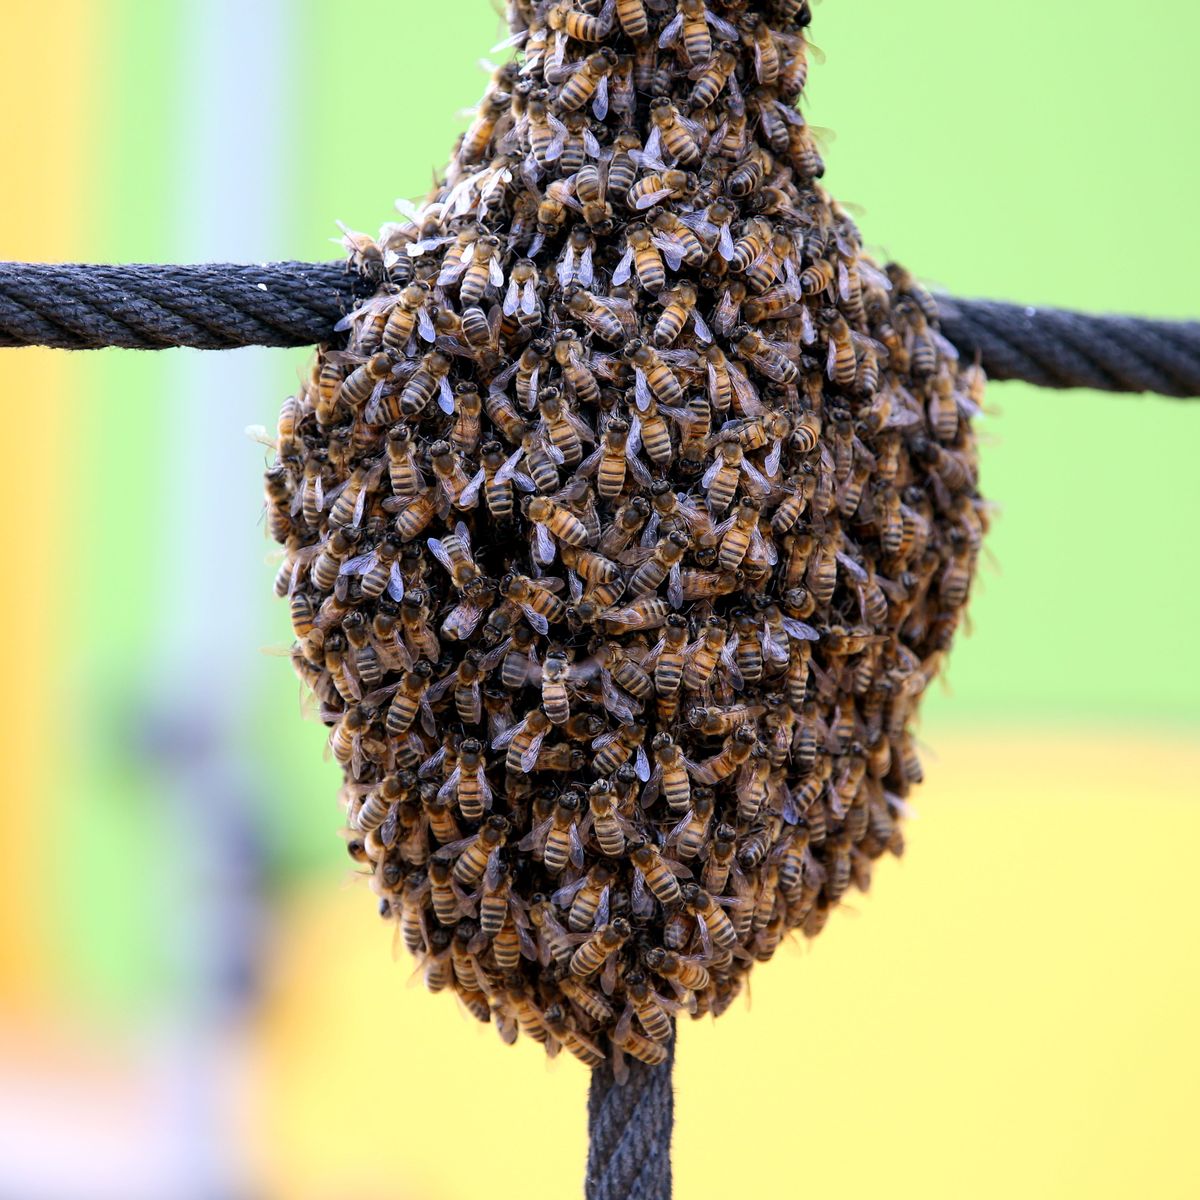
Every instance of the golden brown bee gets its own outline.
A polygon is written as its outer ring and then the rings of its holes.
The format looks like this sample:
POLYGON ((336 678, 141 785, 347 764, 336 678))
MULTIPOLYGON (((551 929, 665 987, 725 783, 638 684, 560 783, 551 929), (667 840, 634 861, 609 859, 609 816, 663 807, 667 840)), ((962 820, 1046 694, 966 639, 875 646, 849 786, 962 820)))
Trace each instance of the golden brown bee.
POLYGON ((684 327, 690 319, 694 318, 697 299, 696 287, 688 281, 682 281, 660 298, 665 306, 654 328, 652 339, 657 347, 664 348, 673 344, 683 331, 684 327))
POLYGON ((640 287, 652 293, 657 293, 665 287, 666 280, 664 263, 661 253, 655 244, 650 229, 642 223, 631 223, 625 227, 626 251, 613 273, 612 280, 614 284, 624 284, 635 271, 640 287))
POLYGON ((605 963, 610 956, 619 951, 631 935, 631 927, 626 919, 618 917, 594 933, 574 951, 570 961, 570 972, 578 978, 586 978, 596 973, 605 963))
POLYGON ((626 336, 624 324, 618 315, 615 302, 601 299, 590 292, 577 282, 573 282, 563 292, 563 301, 570 313, 584 322, 592 332, 604 340, 613 343, 624 341, 626 336))
POLYGON ((602 534, 598 546, 599 551, 611 559, 620 555, 630 544, 645 524, 650 514, 650 502, 643 496, 637 496, 619 508, 613 519, 602 534))
POLYGON ((697 140, 697 131, 694 125, 681 116, 674 104, 664 96, 651 100, 650 117, 654 128, 646 149, 647 156, 652 159, 656 158, 659 147, 676 162, 685 166, 694 165, 701 157, 702 152, 697 140))
POLYGON ((494 815, 489 817, 480 830, 468 840, 455 860, 452 872, 454 880, 463 887, 471 887, 482 878, 492 855, 504 846, 510 826, 504 817, 494 815))
POLYGON ((601 88, 601 84, 606 84, 617 62, 617 55, 611 48, 605 47, 600 51, 589 56, 570 77, 559 92, 556 103, 561 110, 568 112, 581 108, 595 97, 593 109, 601 121, 607 113, 607 87, 601 88))
POLYGON ((683 200, 691 197, 699 189, 699 181, 694 174, 677 169, 670 169, 644 175, 631 186, 626 194, 625 200, 627 207, 636 210, 648 209, 666 199, 683 200))
POLYGON ((694 112, 710 107, 725 89, 729 79, 736 69, 738 60, 734 49, 730 43, 723 41, 714 55, 705 55, 706 65, 696 80, 688 97, 687 105, 690 111, 694 112))

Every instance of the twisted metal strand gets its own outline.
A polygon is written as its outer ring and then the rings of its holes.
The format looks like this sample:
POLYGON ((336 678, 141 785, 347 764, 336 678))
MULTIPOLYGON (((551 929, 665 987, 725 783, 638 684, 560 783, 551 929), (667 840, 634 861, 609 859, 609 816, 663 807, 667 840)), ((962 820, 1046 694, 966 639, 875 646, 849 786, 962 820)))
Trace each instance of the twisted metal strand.
POLYGON ((585 1200, 670 1200, 672 1189, 670 1149, 674 1112, 672 1077, 675 1041, 672 1036, 666 1061, 656 1068, 629 1059, 629 1078, 623 1083, 616 1082, 609 1064, 593 1070, 588 1099, 589 1146, 585 1187, 585 1200))
MULTIPOLYGON (((66 349, 89 349, 109 346, 150 350, 181 346, 224 350, 244 345, 299 346, 332 340, 336 321, 375 287, 341 262, 284 264, 124 265, 0 263, 0 347, 43 345, 66 349)), ((1089 315, 1057 309, 939 296, 943 332, 965 357, 978 357, 990 378, 1013 379, 1051 388, 1083 387, 1114 392, 1151 392, 1174 397, 1200 397, 1200 322, 1089 315)))
POLYGON ((1159 320, 1117 315, 1089 315, 1066 310, 937 296, 943 333, 966 358, 978 354, 989 379, 1015 379, 1050 388, 1082 387, 1111 392, 1149 392, 1172 397, 1200 397, 1200 322, 1159 320))
POLYGON ((112 346, 134 349, 160 349, 178 346, 206 349, 227 349, 245 346, 299 346, 331 339, 333 326, 353 302, 356 288, 372 289, 342 263, 313 264, 288 262, 266 264, 118 265, 0 263, 0 347, 41 345, 64 349, 90 349, 112 346))

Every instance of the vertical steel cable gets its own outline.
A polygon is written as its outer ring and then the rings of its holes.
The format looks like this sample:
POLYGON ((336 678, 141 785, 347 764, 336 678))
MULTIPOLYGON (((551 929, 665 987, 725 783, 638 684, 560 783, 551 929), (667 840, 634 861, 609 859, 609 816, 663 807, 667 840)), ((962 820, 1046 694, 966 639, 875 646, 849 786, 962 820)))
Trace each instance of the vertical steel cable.
POLYGON ((653 1068, 629 1058, 629 1078, 618 1084, 608 1063, 593 1070, 588 1099, 589 1144, 585 1190, 586 1200, 669 1200, 673 1191, 670 1152, 674 1113, 672 1074, 676 1039, 672 1035, 665 1063, 653 1068))

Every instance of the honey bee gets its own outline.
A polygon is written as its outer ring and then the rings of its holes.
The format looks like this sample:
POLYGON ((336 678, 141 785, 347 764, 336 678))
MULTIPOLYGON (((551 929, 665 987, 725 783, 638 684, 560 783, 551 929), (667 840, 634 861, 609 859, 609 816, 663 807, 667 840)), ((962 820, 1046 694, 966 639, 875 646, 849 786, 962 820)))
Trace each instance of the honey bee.
POLYGON ((626 971, 624 978, 626 993, 639 1023, 652 1041, 661 1043, 670 1041, 672 1033, 671 1013, 677 1010, 678 1006, 660 996, 652 990, 644 974, 639 971, 626 971))
POLYGON ((670 169, 644 175, 631 186, 626 194, 625 201, 627 207, 639 211, 650 208, 666 199, 683 201, 691 198, 699 188, 699 180, 694 174, 677 169, 670 169))
MULTIPOLYGON (((438 397, 438 405, 444 413, 451 414, 454 410, 454 397, 448 381, 451 359, 436 349, 423 356, 399 396, 399 409, 397 413, 392 397, 385 397, 379 409, 384 421, 389 423, 403 417, 410 420, 422 414, 436 393, 438 397)), ((373 421, 368 407, 367 420, 373 421)))
POLYGON ((704 784, 711 786, 730 776, 749 758, 757 737, 754 727, 748 725, 740 727, 728 737, 721 751, 712 757, 695 764, 690 764, 690 772, 693 778, 704 784))
MULTIPOLYGON (((646 214, 647 222, 654 231, 655 242, 672 270, 678 270, 683 264, 697 268, 704 263, 709 251, 698 235, 711 236, 720 241, 722 228, 727 231, 729 216, 725 216, 725 226, 710 224, 709 215, 716 214, 713 219, 719 220, 726 210, 722 202, 716 201, 700 214, 686 214, 681 218, 665 208, 653 207, 646 214)), ((703 322, 694 318, 697 336, 704 340, 711 340, 711 333, 703 322)))
POLYGON ((494 749, 507 748, 505 767, 510 772, 527 774, 534 770, 542 744, 553 726, 549 718, 541 709, 534 709, 520 722, 511 726, 491 742, 494 749))
POLYGON ((421 713, 428 732, 433 733, 435 726, 426 698, 434 667, 427 661, 423 660, 416 663, 411 670, 405 672, 391 700, 385 718, 385 727, 388 733, 395 736, 405 733, 411 728, 419 713, 421 713))
POLYGON ((658 42, 660 48, 666 48, 680 42, 687 60, 693 67, 706 62, 712 54, 712 41, 709 29, 710 24, 717 30, 721 37, 733 41, 738 37, 737 29, 708 10, 705 0, 677 0, 677 15, 664 27, 658 42))
POLYGON ((648 227, 641 223, 631 223, 625 228, 626 250, 613 273, 612 280, 613 284, 624 284, 635 271, 640 286, 648 292, 656 293, 662 290, 666 283, 665 268, 662 256, 648 227))
POLYGON ((626 606, 606 610, 599 614, 599 618, 609 635, 618 635, 656 628, 664 624, 670 613, 669 601, 655 596, 644 596, 636 599, 626 606))
POLYGON ((746 360, 762 374, 776 383, 791 384, 797 379, 798 367, 778 345, 770 342, 750 327, 743 325, 733 331, 733 347, 738 356, 746 360))
POLYGON ((637 841, 629 844, 629 858, 635 869, 634 897, 632 901, 635 913, 641 910, 644 915, 652 903, 646 891, 666 907, 679 903, 681 896, 677 873, 688 875, 689 871, 680 864, 664 857, 652 843, 637 841))
POLYGON ((629 922, 622 917, 618 917, 592 934, 588 939, 576 948, 570 960, 570 973, 578 978, 585 979, 593 975, 603 967, 606 961, 620 950, 628 940, 632 932, 629 922))
POLYGON ((636 41, 645 38, 649 31, 648 20, 645 7, 644 0, 615 0, 615 5, 617 17, 625 34, 636 41))
POLYGON ((644 152, 645 158, 651 161, 658 160, 660 148, 675 162, 685 166, 693 165, 700 160, 702 152, 697 139, 699 131, 695 124, 682 117, 672 101, 665 97, 658 97, 650 102, 650 116, 653 127, 644 152))
POLYGON ((410 428, 403 424, 394 426, 388 431, 386 446, 389 479, 392 491, 397 497, 415 498, 425 486, 415 455, 415 445, 410 428))
POLYGON ((508 821, 502 816, 494 815, 489 817, 477 833, 462 843, 453 843, 445 847, 447 853, 457 853, 452 870, 453 879, 462 887, 471 887, 480 881, 489 866, 489 862, 505 844, 510 827, 508 821))
POLYGON ((440 656, 440 647, 436 636, 429 624, 428 594, 422 589, 417 588, 407 591, 402 601, 399 618, 405 646, 412 657, 434 661, 440 656))
POLYGON ((713 793, 709 788, 697 788, 692 796, 691 807, 668 835, 666 844, 674 846, 675 852, 682 861, 695 858, 707 843, 709 831, 715 808, 713 793))
POLYGON ((553 499, 541 495, 531 497, 523 503, 523 512, 533 527, 535 556, 541 563, 550 564, 556 556, 555 539, 574 547, 584 546, 590 539, 586 526, 579 518, 553 499))
POLYGON ((587 1016, 596 1022, 605 1023, 613 1018, 615 1011, 602 994, 568 974, 557 981, 562 993, 587 1016))
POLYGON ((566 610, 563 602, 543 585, 545 581, 537 582, 522 574, 508 574, 500 582, 500 593, 518 605, 525 618, 533 629, 544 636, 549 633, 549 625, 564 620, 566 610))
POLYGON ((559 92, 556 103, 561 110, 568 112, 580 109, 589 102, 593 101, 593 111, 598 120, 603 120, 607 113, 608 104, 607 87, 608 79, 617 63, 617 55, 610 47, 605 48, 589 56, 571 75, 559 92))
POLYGON ((638 495, 621 506, 610 523, 602 533, 598 546, 599 551, 611 560, 626 550, 647 522, 651 508, 650 503, 644 496, 638 495))
POLYGON ((626 327, 620 314, 622 302, 594 295, 577 282, 573 282, 563 291, 563 302, 571 314, 584 322, 595 335, 611 343, 626 341, 626 327))
POLYGON ((643 742, 646 732, 645 724, 635 721, 624 725, 618 730, 603 735, 592 742, 592 749, 599 752, 593 762, 593 768, 598 776, 610 776, 629 759, 634 758, 637 777, 646 782, 650 777, 650 769, 643 742))
POLYGON ((641 596, 653 594, 669 576, 668 598, 674 607, 682 607, 682 594, 679 579, 680 563, 690 544, 690 539, 686 533, 674 531, 659 540, 648 558, 630 576, 627 587, 632 596, 641 596))
MULTIPOLYGON (((585 360, 582 344, 571 330, 561 332, 554 346, 554 357, 577 401, 584 404, 598 404, 600 399, 600 385, 585 360)), ((593 440, 589 428, 585 440, 593 440)))
MULTIPOLYGON (((598 780, 589 788, 588 802, 593 821, 593 830, 601 852, 613 858, 619 858, 624 854, 628 824, 615 807, 611 785, 605 780, 598 780)), ((612 880, 610 872, 606 883, 612 880)), ((583 928, 591 928, 590 924, 583 928)))
POLYGON ((637 407, 644 412, 654 398, 664 405, 679 406, 685 399, 682 385, 663 357, 671 352, 665 351, 660 353, 640 339, 633 339, 625 344, 623 355, 634 368, 636 382, 635 391, 637 407))
POLYGON ((505 92, 497 90, 485 95, 470 126, 464 135, 458 149, 458 159, 464 163, 474 163, 482 160, 491 141, 498 123, 509 111, 511 97, 505 92))
POLYGON ((684 666, 688 632, 686 620, 674 612, 667 619, 662 639, 651 655, 655 660, 653 679, 655 690, 659 697, 660 722, 673 717, 677 700, 664 705, 664 699, 675 696, 681 684, 684 666))
POLYGON ((653 947, 644 952, 643 959, 647 967, 667 980, 679 990, 686 992, 698 992, 707 989, 710 983, 710 976, 708 971, 698 960, 681 956, 675 952, 658 947, 653 947))
POLYGON ((706 955, 711 958, 715 949, 723 951, 731 950, 737 943, 737 934, 731 921, 715 898, 698 885, 688 883, 681 890, 683 905, 697 920, 701 941, 705 948, 706 955))
POLYGON ((616 874, 612 867, 603 863, 597 863, 574 883, 555 892, 553 899, 559 906, 570 905, 567 923, 569 930, 578 933, 585 933, 608 923, 610 886, 616 874))
POLYGON ((654 327, 652 339, 657 347, 666 348, 674 343, 690 320, 697 325, 697 334, 711 341, 711 335, 696 311, 697 293, 695 286, 687 281, 682 281, 660 297, 664 309, 654 327))
POLYGON ((455 532, 442 539, 430 538, 427 542, 428 549, 449 574, 453 586, 460 591, 482 574, 473 557, 470 535, 466 525, 461 521, 456 524, 455 532))
POLYGON ((644 1037, 633 1030, 631 1024, 633 1010, 631 1004, 628 1008, 628 1019, 617 1023, 611 1036, 613 1043, 623 1052, 652 1067, 659 1066, 667 1060, 667 1048, 663 1044, 644 1037))

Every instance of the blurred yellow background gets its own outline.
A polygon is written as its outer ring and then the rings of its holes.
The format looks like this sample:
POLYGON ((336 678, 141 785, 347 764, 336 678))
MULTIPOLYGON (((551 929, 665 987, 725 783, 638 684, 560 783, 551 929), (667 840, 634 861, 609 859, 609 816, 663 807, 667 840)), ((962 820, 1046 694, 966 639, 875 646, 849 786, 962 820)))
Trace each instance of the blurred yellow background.
MULTIPOLYGON (((437 1200, 579 1192, 584 1152, 585 1071, 524 1044, 512 1050, 416 985, 363 890, 349 885, 321 729, 301 722, 288 663, 256 652, 287 637, 287 612, 272 600, 259 512, 261 451, 241 435, 245 424, 270 421, 305 355, 2 352, 8 456, 0 487, 10 526, 1 626, 8 633, 0 855, 0 1196, 42 1199, 404 1196, 437 1200)), ((793 1188, 851 1196, 1191 1197, 1200 1194, 1199 910, 1187 875, 1200 827, 1200 641, 1195 628, 1198 421, 1187 404, 993 387, 982 478, 1002 509, 973 605, 974 623, 922 725, 927 775, 903 863, 890 863, 814 945, 786 948, 752 979, 752 1004, 681 1031, 675 1161, 680 1200, 793 1188)), ((9 3, 0 55, 8 186, 0 194, 0 258, 199 261, 329 257, 334 217, 366 230, 389 218, 391 198, 422 192, 484 84, 476 62, 500 36, 489 0, 336 6, 316 0, 150 6, 135 0, 69 0, 55 8, 9 3)), ((1200 85, 1190 61, 1200 18, 1177 3, 1075 5, 1018 0, 1006 6, 822 4, 813 29, 830 62, 812 71, 810 118, 839 132, 827 153, 831 190, 866 207, 864 233, 926 276, 959 293, 1180 316, 1200 310, 1191 131, 1200 85)))

